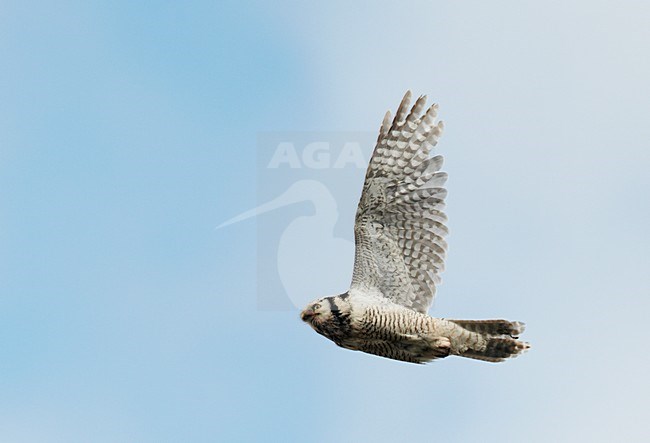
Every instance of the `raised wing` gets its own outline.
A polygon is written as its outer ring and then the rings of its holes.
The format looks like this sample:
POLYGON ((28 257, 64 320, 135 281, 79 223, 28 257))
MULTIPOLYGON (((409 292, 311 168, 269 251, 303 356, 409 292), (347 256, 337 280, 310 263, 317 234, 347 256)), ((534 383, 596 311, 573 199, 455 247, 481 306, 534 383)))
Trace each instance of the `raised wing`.
POLYGON ((429 309, 443 270, 447 245, 444 239, 448 231, 445 225, 447 218, 443 211, 446 194, 445 183, 448 175, 440 171, 443 161, 442 156, 430 157, 430 151, 437 143, 443 128, 442 122, 435 123, 438 107, 434 104, 421 116, 426 100, 426 96, 421 96, 408 113, 411 95, 409 90, 404 97, 393 120, 388 111, 383 121, 377 143, 370 161, 355 221, 356 254, 351 288, 366 291, 378 291, 391 301, 423 313, 429 309))

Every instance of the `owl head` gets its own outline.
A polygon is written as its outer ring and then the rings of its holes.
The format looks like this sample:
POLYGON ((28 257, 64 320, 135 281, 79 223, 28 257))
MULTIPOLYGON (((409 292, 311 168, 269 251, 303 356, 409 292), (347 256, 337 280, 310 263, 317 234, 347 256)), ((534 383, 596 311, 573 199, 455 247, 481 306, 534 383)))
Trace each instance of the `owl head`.
POLYGON ((349 324, 349 318, 351 311, 350 304, 347 299, 349 295, 346 293, 341 295, 329 297, 325 297, 312 301, 301 313, 301 319, 307 323, 318 332, 329 337, 346 328, 349 324))
POLYGON ((331 305, 324 296, 309 303, 303 310, 300 315, 302 320, 307 323, 311 325, 321 323, 328 320, 332 317, 331 305))

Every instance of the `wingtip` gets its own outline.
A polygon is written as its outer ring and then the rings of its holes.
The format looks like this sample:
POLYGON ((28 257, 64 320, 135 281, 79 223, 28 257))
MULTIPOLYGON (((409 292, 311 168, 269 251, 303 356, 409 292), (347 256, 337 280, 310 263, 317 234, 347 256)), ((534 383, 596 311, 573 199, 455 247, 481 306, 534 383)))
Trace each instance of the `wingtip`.
POLYGON ((394 124, 397 124, 403 122, 407 115, 412 96, 411 90, 407 90, 395 114, 394 124))

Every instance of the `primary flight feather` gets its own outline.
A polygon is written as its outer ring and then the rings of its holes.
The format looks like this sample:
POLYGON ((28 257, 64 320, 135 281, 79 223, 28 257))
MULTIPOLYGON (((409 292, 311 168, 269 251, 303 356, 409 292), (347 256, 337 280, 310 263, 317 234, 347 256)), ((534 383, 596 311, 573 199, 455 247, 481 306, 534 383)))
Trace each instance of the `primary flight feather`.
POLYGON ((393 119, 388 111, 382 123, 376 145, 368 166, 354 227, 356 248, 353 277, 350 289, 342 295, 321 298, 310 303, 301 313, 301 319, 311 325, 314 330, 342 347, 406 362, 421 363, 453 355, 493 362, 498 362, 518 355, 529 348, 529 344, 516 340, 524 329, 523 323, 504 320, 454 320, 434 318, 427 315, 443 270, 446 251, 447 218, 444 212, 447 173, 440 171, 444 159, 439 155, 430 155, 443 130, 442 122, 436 122, 438 106, 434 104, 424 112, 426 97, 421 95, 410 109, 411 92, 407 91, 393 119))

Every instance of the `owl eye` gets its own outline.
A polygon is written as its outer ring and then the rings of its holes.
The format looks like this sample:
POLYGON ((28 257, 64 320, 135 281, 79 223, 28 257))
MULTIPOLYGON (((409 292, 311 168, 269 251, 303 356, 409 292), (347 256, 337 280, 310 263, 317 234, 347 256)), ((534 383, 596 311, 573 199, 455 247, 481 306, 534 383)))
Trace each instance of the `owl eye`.
POLYGON ((312 308, 313 310, 317 310, 320 309, 321 305, 319 303, 315 303, 317 304, 314 304, 312 308))

